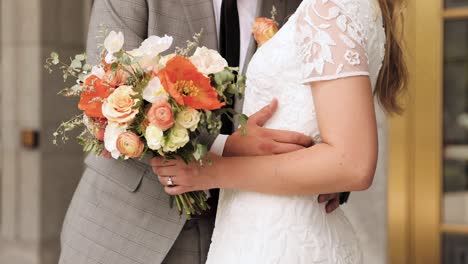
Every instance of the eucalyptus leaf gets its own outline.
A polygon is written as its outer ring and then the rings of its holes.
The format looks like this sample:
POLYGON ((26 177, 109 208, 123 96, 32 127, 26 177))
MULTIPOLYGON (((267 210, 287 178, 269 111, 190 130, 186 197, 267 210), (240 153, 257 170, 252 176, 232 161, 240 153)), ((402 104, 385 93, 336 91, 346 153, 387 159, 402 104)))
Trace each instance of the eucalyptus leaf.
POLYGON ((84 69, 82 70, 88 72, 92 70, 92 66, 89 64, 85 64, 82 69, 84 69))
POLYGON ((52 52, 50 56, 52 60, 52 64, 55 65, 59 64, 60 60, 59 59, 59 54, 55 52, 52 52))
POLYGON ((84 54, 79 54, 75 56, 75 60, 83 61, 86 60, 86 55, 84 54))
POLYGON ((82 66, 82 64, 80 60, 74 59, 76 60, 72 60, 70 67, 74 69, 80 69, 82 66))

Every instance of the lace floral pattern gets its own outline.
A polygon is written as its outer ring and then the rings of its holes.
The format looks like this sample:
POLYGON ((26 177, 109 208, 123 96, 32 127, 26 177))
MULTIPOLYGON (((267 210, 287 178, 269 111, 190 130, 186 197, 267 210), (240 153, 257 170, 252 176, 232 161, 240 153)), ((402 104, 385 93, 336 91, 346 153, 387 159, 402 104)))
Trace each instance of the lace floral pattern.
MULTIPOLYGON (((373 0, 304 0, 296 12, 273 38, 259 48, 250 63, 247 73, 247 84, 244 106, 244 114, 252 115, 266 105, 275 97, 280 103, 277 112, 264 126, 268 128, 296 131, 311 136, 319 143, 320 133, 317 121, 313 97, 309 82, 317 80, 328 80, 357 75, 369 75, 372 85, 376 83, 384 52, 385 38, 379 9, 371 4, 373 0)), ((322 205, 317 203, 317 196, 295 197, 278 196, 232 190, 222 190, 221 193, 215 228, 207 264, 258 264, 281 263, 310 264, 362 264, 361 252, 354 230, 341 210, 327 215, 322 205)))
POLYGON ((365 19, 356 18, 356 14, 361 14, 365 13, 360 9, 367 9, 372 6, 355 1, 311 0, 304 3, 301 9, 297 14, 297 19, 296 28, 297 32, 296 41, 300 49, 302 55, 303 67, 302 67, 304 82, 333 79, 340 76, 369 75, 369 61, 367 51, 367 45, 370 28, 364 26, 365 19))

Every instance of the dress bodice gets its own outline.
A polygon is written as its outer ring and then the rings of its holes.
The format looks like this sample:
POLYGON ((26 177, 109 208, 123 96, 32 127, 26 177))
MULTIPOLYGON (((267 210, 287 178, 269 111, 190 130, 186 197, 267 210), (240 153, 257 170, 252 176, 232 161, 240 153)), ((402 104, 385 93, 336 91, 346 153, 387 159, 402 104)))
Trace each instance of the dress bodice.
POLYGON ((268 42, 258 49, 251 61, 247 73, 247 86, 244 107, 244 113, 250 115, 256 112, 270 102, 274 98, 280 99, 277 114, 265 125, 270 128, 292 130, 312 136, 315 140, 319 139, 319 132, 316 120, 314 103, 310 88, 311 82, 341 78, 360 75, 368 75, 374 88, 378 77, 385 51, 385 33, 383 27, 381 14, 376 0, 305 0, 277 34, 268 42))
MULTIPOLYGON (((265 126, 269 128, 296 131, 310 136, 319 142, 320 136, 311 88, 316 81, 323 81, 354 76, 369 76, 374 88, 384 56, 385 37, 380 9, 376 0, 304 0, 288 21, 273 38, 257 50, 248 67, 244 111, 248 116, 253 114, 276 98, 279 102, 278 110, 265 126)), ((362 258, 359 244, 352 228, 343 212, 339 209, 331 214, 327 215, 323 206, 318 203, 316 195, 291 197, 270 195, 236 190, 221 190, 215 229, 208 259, 209 264, 226 263, 267 264, 271 263, 324 264, 359 264, 362 258)))

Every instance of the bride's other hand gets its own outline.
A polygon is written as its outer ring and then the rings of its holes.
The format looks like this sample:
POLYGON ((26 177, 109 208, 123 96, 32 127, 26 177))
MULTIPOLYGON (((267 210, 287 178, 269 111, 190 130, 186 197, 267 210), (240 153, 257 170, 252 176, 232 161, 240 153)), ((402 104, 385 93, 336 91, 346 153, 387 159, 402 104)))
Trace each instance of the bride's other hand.
POLYGON ((277 109, 278 105, 278 101, 275 99, 268 105, 250 117, 246 126, 247 135, 242 135, 241 130, 236 131, 233 135, 229 136, 224 149, 223 156, 229 157, 238 156, 261 156, 288 153, 310 147, 314 144, 313 140, 308 136, 296 132, 280 130, 268 129, 263 127, 268 120, 273 116, 277 109))
POLYGON ((215 176, 218 162, 223 158, 210 153, 208 158, 212 160, 212 165, 205 164, 202 167, 198 162, 193 162, 187 165, 182 159, 178 158, 170 161, 160 157, 153 158, 151 161, 151 165, 161 184, 165 187, 165 191, 170 195, 177 195, 193 191, 206 190, 220 187, 221 183, 218 182, 219 178, 215 176), (168 185, 171 181, 173 185, 168 185))

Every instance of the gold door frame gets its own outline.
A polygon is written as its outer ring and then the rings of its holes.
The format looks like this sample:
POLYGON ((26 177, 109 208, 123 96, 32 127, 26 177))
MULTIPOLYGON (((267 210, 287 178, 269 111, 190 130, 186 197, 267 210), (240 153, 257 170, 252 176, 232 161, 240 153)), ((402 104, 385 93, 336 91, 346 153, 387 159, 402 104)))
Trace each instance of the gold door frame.
POLYGON ((389 264, 424 264, 441 262, 441 234, 446 233, 463 233, 468 234, 468 228, 464 226, 442 225, 441 220, 442 176, 443 144, 442 146, 443 114, 443 24, 445 20, 451 19, 468 18, 468 8, 456 8, 444 10, 443 5, 443 0, 409 0, 406 16, 406 36, 410 74, 410 86, 405 115, 390 119, 389 144, 388 204, 389 264))

